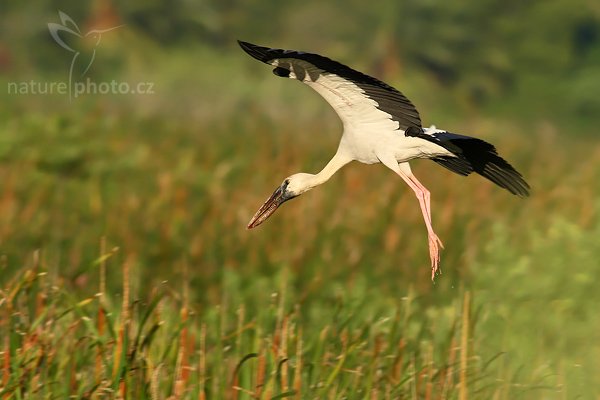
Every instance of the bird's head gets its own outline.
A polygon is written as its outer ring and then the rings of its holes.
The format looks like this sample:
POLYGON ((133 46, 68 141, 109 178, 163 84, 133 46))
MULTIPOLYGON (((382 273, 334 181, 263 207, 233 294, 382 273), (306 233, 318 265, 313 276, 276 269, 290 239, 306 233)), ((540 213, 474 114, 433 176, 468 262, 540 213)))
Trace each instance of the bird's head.
POLYGON ((248 224, 247 228, 251 229, 261 224, 275 212, 280 205, 287 201, 296 197, 312 188, 311 181, 314 177, 314 175, 303 173, 298 173, 286 178, 283 182, 264 203, 254 215, 248 224))

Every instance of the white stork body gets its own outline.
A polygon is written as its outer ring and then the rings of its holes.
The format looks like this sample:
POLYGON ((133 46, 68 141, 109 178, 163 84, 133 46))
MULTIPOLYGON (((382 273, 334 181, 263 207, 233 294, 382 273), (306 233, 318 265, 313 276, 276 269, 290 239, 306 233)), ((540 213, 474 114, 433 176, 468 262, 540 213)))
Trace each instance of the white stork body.
POLYGON ((337 152, 327 165, 317 174, 299 173, 286 178, 250 221, 247 228, 254 228, 266 220, 282 203, 307 191, 325 182, 338 170, 351 161, 357 161, 367 164, 381 163, 399 175, 415 193, 419 202, 428 233, 432 280, 439 267, 441 242, 432 228, 430 205, 430 193, 412 174, 408 161, 418 158, 428 158, 461 175, 476 172, 513 193, 522 196, 527 196, 529 187, 518 172, 497 154, 496 149, 491 144, 468 136, 458 135, 432 127, 427 129, 422 128, 419 114, 414 106, 402 93, 380 81, 320 55, 294 51, 268 48, 239 41, 241 48, 255 58, 273 66, 275 75, 298 80, 308 85, 321 95, 334 109, 343 123, 343 132, 337 152))

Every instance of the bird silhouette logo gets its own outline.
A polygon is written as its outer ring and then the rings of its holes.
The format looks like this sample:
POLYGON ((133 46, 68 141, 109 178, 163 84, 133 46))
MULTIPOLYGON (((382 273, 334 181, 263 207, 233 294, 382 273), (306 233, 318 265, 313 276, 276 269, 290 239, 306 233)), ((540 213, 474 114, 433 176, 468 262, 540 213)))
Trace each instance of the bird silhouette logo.
POLYGON ((73 19, 64 12, 59 10, 58 12, 61 24, 55 23, 48 23, 48 29, 53 39, 62 47, 73 54, 69 70, 69 94, 71 99, 71 88, 74 79, 80 79, 86 75, 90 68, 95 58, 97 49, 102 39, 102 34, 118 29, 124 25, 117 26, 105 29, 93 29, 88 32, 83 34, 73 19))

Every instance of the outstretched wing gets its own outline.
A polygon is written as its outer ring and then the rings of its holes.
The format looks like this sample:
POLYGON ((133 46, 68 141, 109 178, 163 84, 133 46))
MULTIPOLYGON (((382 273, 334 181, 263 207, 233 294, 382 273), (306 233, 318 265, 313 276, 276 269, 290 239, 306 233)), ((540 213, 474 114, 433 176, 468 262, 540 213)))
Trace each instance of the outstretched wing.
POLYGON ((296 79, 310 86, 326 99, 340 117, 344 125, 356 125, 378 123, 383 119, 395 122, 399 130, 405 130, 412 126, 421 127, 421 122, 419 114, 414 105, 398 90, 377 79, 352 69, 340 63, 319 55, 297 51, 268 48, 241 41, 237 41, 242 49, 254 58, 275 67, 273 73, 278 76, 296 79))

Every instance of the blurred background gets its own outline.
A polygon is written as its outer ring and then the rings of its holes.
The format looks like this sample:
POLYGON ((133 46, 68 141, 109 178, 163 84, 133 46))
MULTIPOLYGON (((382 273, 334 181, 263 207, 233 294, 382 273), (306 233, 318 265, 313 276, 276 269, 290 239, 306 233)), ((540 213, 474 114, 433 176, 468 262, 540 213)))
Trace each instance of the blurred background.
POLYGON ((120 288, 119 265, 131 265, 133 292, 140 297, 165 279, 178 288, 183 274, 199 316, 221 302, 246 305, 248 316, 265 306, 285 270, 290 287, 290 307, 301 303, 303 324, 318 331, 338 301, 353 305, 363 324, 391 313, 411 292, 415 312, 435 321, 469 290, 477 323, 472 341, 481 360, 496 359, 494 377, 503 376, 523 398, 596 398, 599 394, 600 293, 595 286, 600 273, 600 157, 600 3, 591 0, 530 2, 490 0, 452 2, 426 1, 243 1, 49 1, 3 2, 0 8, 0 283, 31 264, 37 249, 43 266, 69 290, 90 295, 97 291, 97 264, 101 238, 119 250, 111 259, 106 282, 110 291, 120 288), (244 228, 251 216, 283 178, 298 171, 317 173, 335 152, 342 128, 337 116, 317 94, 297 82, 282 79, 238 49, 237 38, 262 45, 320 53, 383 80, 401 90, 419 108, 424 123, 490 141, 529 181, 533 195, 523 201, 475 175, 464 179, 426 160, 413 162, 413 172, 431 191, 434 226, 446 247, 442 254, 442 274, 433 285, 429 278, 427 238, 417 200, 403 182, 382 166, 349 165, 324 186, 284 205, 267 223, 252 232, 244 228), (76 82, 144 84, 149 93, 84 93, 76 97, 49 87, 48 83, 68 83, 72 64, 76 82), (50 33, 48 23, 61 24, 62 45, 50 33), (97 36, 87 32, 107 29, 97 36))

